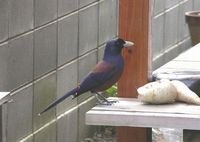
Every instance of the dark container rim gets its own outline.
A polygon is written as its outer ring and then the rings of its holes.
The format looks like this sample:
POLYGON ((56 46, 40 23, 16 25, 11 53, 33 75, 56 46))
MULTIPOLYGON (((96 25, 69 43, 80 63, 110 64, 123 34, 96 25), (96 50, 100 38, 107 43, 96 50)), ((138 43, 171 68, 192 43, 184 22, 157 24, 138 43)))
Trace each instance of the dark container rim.
POLYGON ((200 11, 189 11, 185 13, 185 16, 190 17, 200 17, 200 11))

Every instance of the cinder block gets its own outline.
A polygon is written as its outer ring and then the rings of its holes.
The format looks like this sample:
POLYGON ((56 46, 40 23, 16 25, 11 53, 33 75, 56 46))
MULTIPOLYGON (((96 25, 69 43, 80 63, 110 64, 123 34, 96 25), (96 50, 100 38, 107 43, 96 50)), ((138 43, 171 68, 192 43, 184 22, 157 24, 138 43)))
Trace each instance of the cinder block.
POLYGON ((6 139, 7 133, 7 123, 8 119, 7 118, 8 114, 7 111, 8 113, 7 108, 7 104, 2 104, 4 105, 1 105, 0 109, 2 110, 0 112, 2 113, 0 114, 1 118, 0 120, 1 120, 0 124, 1 122, 0 127, 1 125, 0 132, 0 137, 1 135, 0 140, 2 142, 8 142, 6 141, 7 137, 6 139))
POLYGON ((84 77, 91 71, 96 64, 97 62, 97 52, 96 50, 94 51, 89 53, 79 59, 79 65, 78 63, 79 69, 78 69, 79 71, 79 75, 78 82, 81 82, 84 77))
POLYGON ((193 0, 193 10, 200 10, 200 1, 198 0, 193 0))
POLYGON ((2 45, 0 49, 0 67, 1 65, 0 72, 0 89, 3 91, 9 91, 14 89, 24 84, 33 80, 33 35, 34 34, 30 33, 9 41, 8 45, 6 44, 2 45))
POLYGON ((79 0, 79 8, 83 7, 92 3, 96 1, 100 1, 98 0, 79 0))
POLYGON ((152 66, 152 70, 155 70, 162 66, 162 65, 166 63, 165 62, 164 53, 163 55, 158 57, 158 58, 153 59, 152 66))
POLYGON ((9 54, 8 45, 7 43, 3 43, 5 44, 0 45, 0 67, 1 65, 0 72, 0 79, 1 77, 0 82, 0 90, 5 92, 11 90, 12 87, 9 87, 8 85, 9 83, 7 69, 6 70, 7 66, 7 62, 9 58, 9 54))
POLYGON ((24 141, 26 142, 33 142, 33 136, 31 136, 24 141))
MULTIPOLYGON (((93 68, 97 62, 97 51, 94 51, 94 52, 87 54, 79 59, 79 63, 78 65, 79 67, 78 72, 79 76, 78 74, 79 79, 78 77, 78 82, 81 82, 84 78, 93 68)), ((92 94, 89 92, 87 93, 86 93, 82 95, 81 94, 78 98, 78 103, 81 103, 82 102, 92 94)))
POLYGON ((105 44, 101 46, 98 48, 98 62, 102 60, 103 58, 103 56, 106 44, 105 46, 105 44))
POLYGON ((117 22, 118 12, 117 14, 118 5, 117 0, 105 0, 101 2, 100 1, 99 8, 99 45, 100 45, 109 40, 117 36, 117 26, 118 20, 117 22))
MULTIPOLYGON (((78 67, 76 59, 75 61, 74 61, 59 69, 58 68, 57 75, 57 97, 60 97, 65 94, 69 91, 78 86, 78 82, 77 84, 78 78, 78 67)), ((57 115, 59 115, 63 113, 70 108, 71 108, 77 104, 77 99, 73 99, 72 101, 72 97, 66 98, 62 103, 57 106, 57 115)))
POLYGON ((94 98, 92 99, 87 100, 83 103, 81 103, 83 104, 79 106, 78 117, 78 123, 79 121, 78 129, 79 133, 78 134, 78 142, 82 142, 80 141, 84 140, 84 138, 92 137, 95 131, 95 126, 86 125, 85 122, 85 113, 91 109, 96 103, 96 99, 94 98))
POLYGON ((77 142, 78 140, 77 141, 78 133, 78 109, 76 109, 78 108, 74 109, 68 113, 64 116, 57 120, 57 142, 77 142))
POLYGON ((192 4, 193 1, 189 0, 185 2, 181 4, 180 3, 179 10, 179 14, 178 19, 179 17, 178 24, 178 41, 182 41, 183 40, 189 36, 189 29, 187 24, 185 20, 185 12, 190 11, 192 10, 192 6, 193 2, 192 4))
POLYGON ((169 48, 171 49, 167 51, 164 56, 165 60, 164 58, 165 63, 169 62, 171 60, 176 57, 180 54, 180 49, 178 44, 175 45, 169 48))
POLYGON ((37 132, 34 136, 34 142, 56 142, 56 124, 55 122, 46 127, 37 132))
POLYGON ((180 45, 179 44, 180 48, 180 52, 184 52, 185 51, 191 47, 192 47, 191 39, 189 38, 179 43, 180 45))
POLYGON ((59 17, 67 14, 78 9, 78 0, 58 0, 58 15, 59 17))
MULTIPOLYGON (((53 73, 41 79, 34 82, 34 93, 33 110, 33 130, 36 131, 43 126, 51 121, 56 118, 55 115, 56 114, 55 107, 43 114, 44 115, 38 116, 38 112, 39 113, 46 108, 54 99, 55 101, 56 95, 56 74, 54 71, 53 73)), ((37 142, 39 142, 38 140, 37 142)))
POLYGON ((98 28, 98 6, 97 4, 86 8, 80 11, 79 16, 79 55, 81 55, 97 47, 98 28))
POLYGON ((165 1, 167 0, 154 0, 154 4, 153 9, 154 16, 155 16, 163 12, 164 12, 165 8, 165 1))
POLYGON ((179 14, 178 19, 179 17, 178 24, 178 41, 180 41, 184 39, 185 35, 184 33, 185 29, 184 29, 186 24, 185 19, 184 11, 184 7, 185 3, 181 3, 179 7, 179 14))
POLYGON ((10 0, 9 3, 10 4, 9 7, 9 37, 12 37, 19 34, 29 30, 33 28, 33 0, 10 0))
POLYGON ((46 23, 47 23, 57 18, 57 0, 35 0, 34 2, 34 6, 35 24, 34 26, 37 27, 45 24, 46 23))
POLYGON ((78 55, 78 14, 77 12, 69 16, 63 18, 58 21, 58 66, 62 65, 71 60, 77 57, 78 55))
POLYGON ((7 121, 7 141, 10 142, 14 142, 19 141, 23 139, 32 133, 32 111, 33 93, 33 88, 32 84, 22 90, 13 94, 13 97, 12 95, 13 102, 7 104, 7 114, 8 112, 7 121))
POLYGON ((165 24, 164 31, 164 45, 165 49, 169 48, 177 43, 178 39, 178 7, 176 7, 172 9, 165 14, 165 21, 164 26, 165 24))
POLYGON ((34 46, 35 44, 34 51, 34 78, 36 78, 56 68, 57 56, 57 23, 53 23, 51 24, 46 26, 34 32, 34 46))
POLYGON ((179 0, 165 0, 165 7, 166 9, 170 8, 179 3, 179 0))
POLYGON ((0 17, 0 42, 5 40, 8 39, 8 14, 9 10, 8 5, 8 1, 6 0, 0 0, 0 14, 1 12, 0 17))
POLYGON ((155 58, 164 51, 163 38, 164 40, 164 15, 161 15, 157 17, 152 19, 152 57, 155 58))

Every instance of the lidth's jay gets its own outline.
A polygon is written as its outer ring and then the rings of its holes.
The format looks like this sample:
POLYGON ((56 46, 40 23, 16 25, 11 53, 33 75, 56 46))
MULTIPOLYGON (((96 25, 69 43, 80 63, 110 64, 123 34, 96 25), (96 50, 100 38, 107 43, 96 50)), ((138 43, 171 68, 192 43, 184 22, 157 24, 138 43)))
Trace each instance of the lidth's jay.
POLYGON ((104 91, 105 90, 109 88, 117 82, 120 78, 122 74, 124 67, 124 60, 121 54, 122 49, 133 45, 133 43, 129 41, 125 41, 120 38, 116 38, 118 39, 114 39, 107 42, 104 52, 103 60, 96 65, 93 69, 83 80, 78 87, 75 88, 65 94, 53 102, 42 111, 39 115, 40 115, 56 105, 61 102, 68 97, 71 96, 74 98, 88 91, 90 91, 96 95, 97 99, 101 104, 105 104, 109 105, 115 102, 116 101, 112 101, 108 100, 100 94, 98 92, 104 91))

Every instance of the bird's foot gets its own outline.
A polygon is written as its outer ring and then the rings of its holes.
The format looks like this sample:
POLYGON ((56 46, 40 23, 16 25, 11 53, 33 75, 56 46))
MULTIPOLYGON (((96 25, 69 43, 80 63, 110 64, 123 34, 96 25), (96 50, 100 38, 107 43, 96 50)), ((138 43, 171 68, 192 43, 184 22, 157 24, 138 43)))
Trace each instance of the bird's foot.
POLYGON ((101 105, 112 105, 119 102, 118 100, 110 100, 106 99, 100 100, 102 99, 96 99, 98 100, 98 104, 101 105))
POLYGON ((118 100, 110 99, 109 100, 107 99, 107 100, 108 105, 112 105, 112 104, 120 102, 118 100))
POLYGON ((111 105, 120 101, 117 100, 110 100, 109 98, 109 100, 105 97, 102 95, 98 93, 95 94, 95 95, 98 101, 98 104, 103 105, 111 105))
POLYGON ((74 94, 72 95, 71 96, 72 100, 78 97, 80 95, 74 94))
POLYGON ((112 105, 118 102, 119 101, 113 100, 108 100, 107 103, 106 101, 104 105, 112 105))
POLYGON ((103 105, 108 105, 109 106, 115 104, 113 103, 117 103, 117 101, 98 101, 98 103, 96 104, 103 105))
POLYGON ((72 100, 76 98, 76 96, 75 95, 71 95, 72 100))

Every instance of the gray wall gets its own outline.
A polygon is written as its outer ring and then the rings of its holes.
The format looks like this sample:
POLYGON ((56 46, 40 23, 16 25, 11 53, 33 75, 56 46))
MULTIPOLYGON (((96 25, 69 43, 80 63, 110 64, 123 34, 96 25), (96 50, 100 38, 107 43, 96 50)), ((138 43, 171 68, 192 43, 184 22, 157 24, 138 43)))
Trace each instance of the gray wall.
POLYGON ((25 142, 78 142, 82 140, 93 132, 94 127, 85 126, 84 113, 96 103, 90 93, 84 95, 72 101, 70 97, 56 108, 52 109, 40 117, 36 115, 46 106, 56 98, 62 95, 74 87, 76 87, 80 81, 89 71, 97 61, 101 59, 104 45, 107 40, 116 37, 117 33, 118 0, 0 0, 0 91, 12 91, 12 95, 13 103, 4 104, 2 108, 2 125, 1 138, 3 142, 15 142, 24 139, 25 142))
POLYGON ((200 1, 198 0, 153 0, 152 3, 152 15, 151 19, 152 19, 151 31, 152 41, 151 45, 152 53, 152 70, 154 70, 175 57, 180 53, 191 47, 191 42, 189 33, 187 25, 185 21, 184 13, 187 11, 196 10, 200 10, 200 1))

